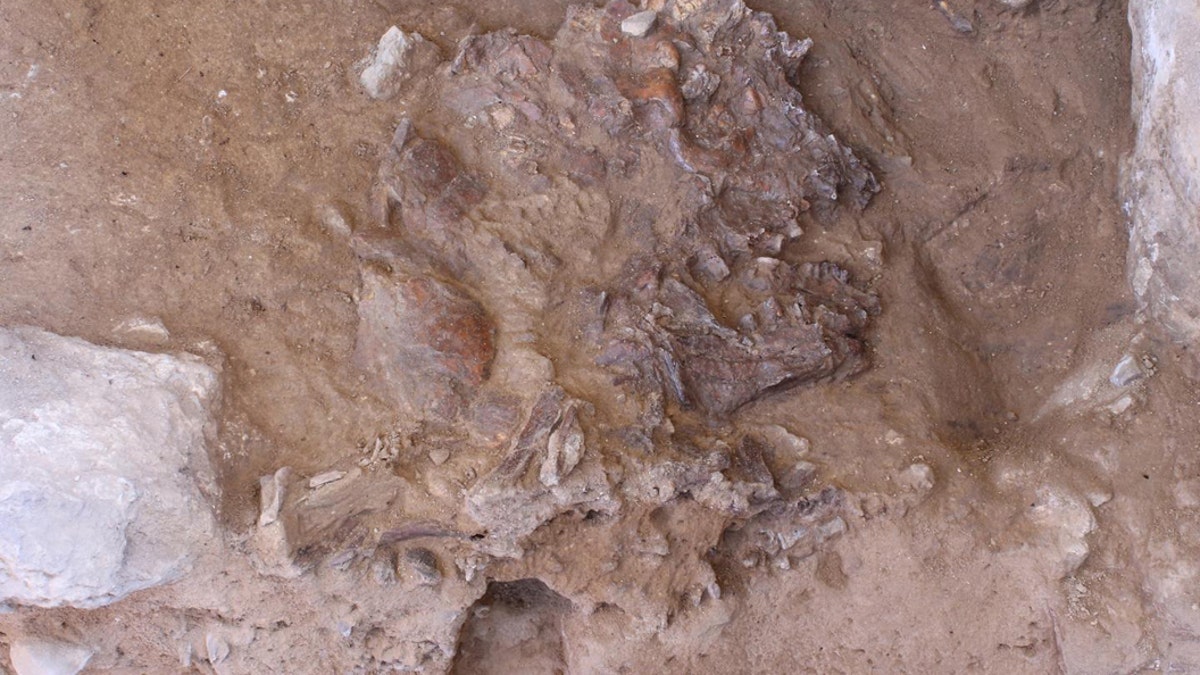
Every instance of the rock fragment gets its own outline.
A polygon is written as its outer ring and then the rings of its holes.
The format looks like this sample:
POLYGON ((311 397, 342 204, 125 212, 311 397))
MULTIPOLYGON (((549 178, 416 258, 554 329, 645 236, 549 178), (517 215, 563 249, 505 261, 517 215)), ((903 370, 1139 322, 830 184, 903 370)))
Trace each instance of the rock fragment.
POLYGON ((404 561, 406 569, 417 584, 425 586, 436 586, 442 581, 442 574, 437 555, 427 548, 413 548, 405 552, 404 561))
POLYGON ((1170 337, 1190 347, 1200 343, 1200 249, 1200 126, 1200 118, 1194 103, 1200 95, 1200 4, 1195 0, 1150 1, 1131 3, 1128 12, 1132 38, 1133 116, 1136 128, 1135 148, 1123 167, 1124 203, 1128 204, 1132 221, 1126 271, 1135 295, 1147 315, 1165 329, 1170 337))
POLYGON ((1055 573, 1061 578, 1071 574, 1083 564, 1091 551, 1086 537, 1096 529, 1096 520, 1091 508, 1085 499, 1061 489, 1050 487, 1041 487, 1037 493, 1037 498, 1030 511, 1030 518, 1043 532, 1045 550, 1055 573))
POLYGON ((658 14, 652 10, 645 10, 631 15, 623 20, 620 25, 623 33, 629 36, 636 37, 642 37, 646 35, 654 25, 658 14))
POLYGON ((123 321, 114 328, 114 334, 121 335, 156 345, 166 344, 171 337, 168 330, 158 317, 133 317, 123 321))
POLYGON ((441 447, 431 448, 428 454, 430 460, 435 466, 440 466, 449 460, 451 453, 447 448, 441 447))
POLYGON ((932 489, 935 483, 934 474, 933 469, 926 464, 920 463, 916 463, 911 465, 897 475, 896 481, 903 489, 915 492, 922 493, 927 492, 932 489))
POLYGON ((371 97, 380 100, 386 100, 395 95, 400 89, 416 72, 435 63, 438 58, 438 48, 418 33, 411 32, 407 33, 393 25, 382 36, 368 64, 361 72, 360 83, 371 97))
POLYGON ((1144 377, 1146 373, 1143 370, 1138 360, 1135 356, 1127 354, 1118 362, 1108 380, 1116 387, 1125 387, 1144 377))
POLYGON ((109 604, 137 590, 174 580, 189 569, 192 559, 213 540, 216 525, 205 493, 215 491, 207 450, 218 383, 217 373, 193 355, 172 356, 106 348, 31 328, 0 329, 0 447, 4 469, 0 473, 0 602, 51 607, 66 605, 88 608, 109 604))
POLYGON ((93 650, 80 645, 58 641, 22 638, 14 641, 11 646, 9 656, 16 675, 75 675, 85 667, 93 655, 93 650))

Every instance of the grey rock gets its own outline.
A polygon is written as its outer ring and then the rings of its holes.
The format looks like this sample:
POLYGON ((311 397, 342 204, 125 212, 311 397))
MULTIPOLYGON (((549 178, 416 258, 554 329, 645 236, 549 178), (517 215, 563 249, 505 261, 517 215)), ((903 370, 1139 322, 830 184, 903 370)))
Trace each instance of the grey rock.
POLYGON ((931 467, 922 463, 916 463, 911 465, 897 475, 896 481, 899 486, 906 490, 917 492, 927 492, 933 488, 935 483, 934 473, 931 467))
POLYGON ((1133 115, 1137 129, 1134 151, 1123 168, 1124 196, 1132 218, 1127 266, 1132 288, 1142 308, 1176 341, 1193 345, 1200 341, 1200 120, 1194 101, 1200 99, 1200 0, 1148 0, 1130 3, 1129 14, 1132 35, 1133 115))
POLYGON ((1037 490, 1037 496, 1030 511, 1030 520, 1042 530, 1041 546, 1058 578, 1063 578, 1078 569, 1090 554, 1090 547, 1087 537, 1096 529, 1097 523, 1089 503, 1085 498, 1060 488, 1044 486, 1037 490))
POLYGON ((396 579, 396 564, 394 554, 390 551, 379 551, 371 561, 371 573, 376 583, 382 586, 387 586, 395 583, 396 579))
POLYGON ((1145 376, 1145 372, 1142 368, 1137 358, 1131 355, 1125 355, 1117 364, 1109 378, 1110 383, 1118 387, 1124 387, 1129 385, 1145 376))
POLYGON ((67 605, 88 608, 110 604, 132 592, 173 580, 188 571, 192 560, 215 536, 215 520, 204 493, 216 491, 205 448, 213 429, 212 409, 218 385, 218 375, 196 357, 163 355, 106 348, 30 328, 0 329, 0 430, 0 457, 5 470, 0 473, 0 602, 48 607, 67 605))
POLYGON ((440 448, 434 448, 429 451, 428 455, 433 464, 440 466, 450 459, 450 452, 448 449, 439 447, 440 448))
POLYGON ((624 19, 621 23, 621 28, 622 32, 629 36, 640 37, 645 36, 653 26, 657 17, 657 13, 651 10, 646 10, 634 14, 624 19))
POLYGON ((437 47, 415 32, 407 33, 392 25, 382 36, 369 62, 361 72, 360 83, 372 98, 385 100, 395 95, 403 85, 416 72, 435 63, 438 59, 437 47))
POLYGON ((408 550, 405 554, 405 562, 412 575, 419 585, 430 586, 435 586, 440 583, 442 576, 437 556, 427 548, 415 548, 408 550))
POLYGON ((93 650, 80 645, 60 641, 31 639, 18 639, 11 644, 9 656, 16 675, 74 675, 82 670, 90 660, 93 654, 93 650))

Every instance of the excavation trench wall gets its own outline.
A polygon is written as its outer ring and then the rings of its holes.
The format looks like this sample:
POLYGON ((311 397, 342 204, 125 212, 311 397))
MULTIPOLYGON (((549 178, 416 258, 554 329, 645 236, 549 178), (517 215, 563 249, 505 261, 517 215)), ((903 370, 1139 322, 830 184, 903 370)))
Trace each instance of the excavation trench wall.
POLYGON ((1133 117, 1137 130, 1135 150, 1125 166, 1126 205, 1133 220, 1128 263, 1130 280, 1135 294, 1151 318, 1159 322, 1173 339, 1190 346, 1200 340, 1200 108, 1200 3, 1195 0, 1144 0, 1132 2, 1128 13, 1132 32, 1133 117))

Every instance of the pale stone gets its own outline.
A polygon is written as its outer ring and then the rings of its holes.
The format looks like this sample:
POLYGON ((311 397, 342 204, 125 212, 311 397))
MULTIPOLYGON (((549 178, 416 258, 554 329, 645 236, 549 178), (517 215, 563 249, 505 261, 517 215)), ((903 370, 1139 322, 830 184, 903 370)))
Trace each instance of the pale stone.
POLYGON ((93 654, 91 649, 78 645, 59 641, 28 639, 18 639, 11 644, 9 657, 16 675, 74 675, 80 672, 90 660, 93 654))
POLYGON ((372 98, 385 100, 395 95, 403 84, 417 71, 434 63, 438 57, 436 46, 417 33, 407 33, 392 25, 382 36, 369 62, 361 72, 360 83, 372 98))
POLYGON ((1132 38, 1133 116, 1137 129, 1135 148, 1124 169, 1125 196, 1132 220, 1127 271, 1136 296, 1149 315, 1158 321, 1174 339, 1193 345, 1200 341, 1200 222, 1200 115, 1195 104, 1200 98, 1200 0, 1142 0, 1128 4, 1132 38))
POLYGON ((649 10, 645 10, 634 14, 624 19, 621 23, 621 31, 627 35, 637 37, 641 37, 646 35, 655 23, 657 17, 656 12, 649 10))
POLYGON ((67 605, 89 608, 112 603, 132 592, 173 580, 187 571, 194 557, 215 537, 215 521, 205 494, 216 491, 205 447, 213 429, 212 407, 218 384, 217 374, 194 355, 174 356, 112 349, 30 328, 0 329, 0 486, 0 602, 48 607, 67 605))

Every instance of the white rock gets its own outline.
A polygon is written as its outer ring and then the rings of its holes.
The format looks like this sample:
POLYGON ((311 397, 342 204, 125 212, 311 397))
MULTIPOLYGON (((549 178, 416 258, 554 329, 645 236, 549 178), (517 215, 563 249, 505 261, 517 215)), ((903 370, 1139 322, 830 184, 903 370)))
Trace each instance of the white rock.
POLYGON ((18 639, 11 644, 9 656, 16 675, 74 675, 82 670, 94 654, 91 649, 79 645, 57 641, 29 639, 18 639))
POLYGON ((932 489, 935 483, 933 470, 928 465, 921 463, 916 463, 908 467, 897 475, 896 482, 904 489, 916 492, 926 492, 932 489))
POLYGON ((1112 491, 1105 489, 1094 489, 1087 492, 1086 497, 1089 504, 1093 507, 1097 508, 1106 504, 1112 500, 1113 496, 1112 491))
POLYGON ((1124 387, 1144 377, 1145 373, 1137 359, 1132 355, 1125 355, 1117 364, 1109 378, 1110 383, 1117 387, 1124 387))
POLYGON ((1031 520, 1042 529, 1046 536, 1047 552, 1051 556, 1056 567, 1055 571, 1061 579, 1081 566, 1089 554, 1090 550, 1086 537, 1097 528, 1095 517, 1087 501, 1067 491, 1049 487, 1041 487, 1037 493, 1037 499, 1030 513, 1031 520))
POLYGON ((1132 407, 1134 403, 1133 397, 1127 394, 1120 397, 1108 405, 1107 408, 1112 415, 1121 415, 1132 407))
POLYGON ((134 591, 170 581, 187 572, 194 556, 215 536, 215 520, 203 493, 216 491, 205 448, 213 423, 211 411, 218 383, 217 374, 196 357, 161 355, 106 348, 30 328, 0 329, 0 517, 0 602, 51 607, 66 605, 88 608, 109 604, 134 591))
POLYGON ((646 10, 634 14, 624 19, 621 23, 621 28, 622 32, 629 36, 640 37, 645 36, 655 23, 657 16, 656 12, 650 10, 646 10))
POLYGON ((1166 328, 1173 338, 1192 345, 1200 344, 1200 236, 1200 112, 1195 103, 1200 97, 1200 0, 1141 0, 1129 3, 1128 13, 1132 36, 1133 114, 1137 132, 1134 150, 1122 170, 1125 195, 1132 220, 1127 272, 1135 295, 1148 314, 1166 328))
POLYGON ((407 33, 392 25, 382 36, 368 64, 361 73, 360 82, 372 98, 385 100, 394 96, 415 71, 437 61, 437 48, 418 33, 407 33))
POLYGON ((165 344, 170 338, 169 332, 161 320, 155 317, 134 317, 123 321, 114 329, 114 333, 121 334, 137 339, 144 340, 158 345, 165 344))
POLYGON ((286 492, 287 484, 291 475, 291 469, 287 467, 282 467, 272 474, 260 477, 260 517, 258 523, 261 528, 274 524, 278 520, 286 492))
POLYGON ((317 215, 322 226, 327 233, 338 238, 349 238, 352 233, 352 228, 343 215, 337 208, 331 205, 326 205, 318 209, 317 215))
POLYGON ((785 427, 778 425, 765 425, 759 429, 766 440, 777 450, 791 452, 797 458, 807 455, 811 447, 810 441, 806 438, 794 434, 785 427))

